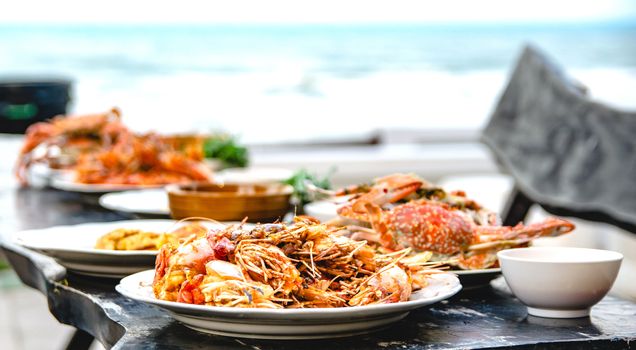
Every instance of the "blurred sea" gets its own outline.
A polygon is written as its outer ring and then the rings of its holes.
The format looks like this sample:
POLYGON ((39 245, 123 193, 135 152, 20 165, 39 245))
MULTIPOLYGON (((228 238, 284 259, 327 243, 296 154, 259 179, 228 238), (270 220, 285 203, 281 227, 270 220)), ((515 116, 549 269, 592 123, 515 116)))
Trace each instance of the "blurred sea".
POLYGON ((153 130, 169 132, 224 130, 240 135, 245 143, 253 143, 349 137, 368 133, 381 128, 420 129, 477 129, 485 122, 524 44, 533 43, 566 68, 568 73, 589 87, 593 97, 621 108, 636 109, 636 23, 620 23, 516 25, 449 25, 225 26, 87 26, 52 26, 20 25, 0 26, 0 75, 59 75, 71 77, 75 82, 72 111, 79 113, 97 112, 115 105, 122 108, 126 122, 138 131, 153 130))

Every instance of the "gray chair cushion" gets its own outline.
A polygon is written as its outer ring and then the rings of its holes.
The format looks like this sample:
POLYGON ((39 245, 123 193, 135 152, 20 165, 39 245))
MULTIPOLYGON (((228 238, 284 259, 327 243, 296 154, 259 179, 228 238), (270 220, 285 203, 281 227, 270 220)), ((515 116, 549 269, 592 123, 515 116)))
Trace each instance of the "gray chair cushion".
POLYGON ((532 200, 555 214, 579 217, 596 221, 605 221, 636 233, 636 113, 617 110, 591 100, 586 96, 585 88, 565 76, 560 69, 535 48, 526 47, 492 116, 482 134, 482 141, 489 146, 503 171, 512 175, 519 190, 532 200))

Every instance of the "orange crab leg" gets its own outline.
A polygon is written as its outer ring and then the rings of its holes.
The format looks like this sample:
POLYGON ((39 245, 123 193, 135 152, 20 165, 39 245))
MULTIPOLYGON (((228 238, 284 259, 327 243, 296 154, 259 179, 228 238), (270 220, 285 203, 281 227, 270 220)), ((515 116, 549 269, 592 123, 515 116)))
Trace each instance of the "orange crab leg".
POLYGON ((503 226, 499 227, 491 226, 475 226, 475 232, 474 239, 469 249, 483 249, 487 246, 480 247, 484 244, 511 241, 529 241, 539 237, 558 236, 572 231, 576 227, 571 222, 557 218, 549 218, 541 222, 530 224, 525 226, 520 223, 513 227, 509 227, 503 226))
POLYGON ((376 236, 367 236, 367 239, 378 242, 384 247, 388 249, 395 250, 401 249, 400 248, 396 239, 396 237, 387 225, 383 217, 383 213, 381 208, 376 204, 367 202, 363 204, 368 212, 373 230, 379 234, 376 236))

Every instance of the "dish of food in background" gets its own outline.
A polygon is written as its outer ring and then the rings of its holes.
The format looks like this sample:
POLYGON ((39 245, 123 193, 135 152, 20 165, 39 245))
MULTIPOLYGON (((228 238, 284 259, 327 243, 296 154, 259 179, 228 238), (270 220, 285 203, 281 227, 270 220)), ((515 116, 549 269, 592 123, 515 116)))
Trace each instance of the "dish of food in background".
POLYGON ((527 246, 535 237, 554 236, 567 233, 574 229, 574 224, 562 219, 552 218, 525 226, 521 224, 511 227, 502 226, 498 214, 485 208, 475 201, 467 197, 463 191, 448 192, 412 174, 394 174, 375 179, 372 183, 352 186, 331 192, 333 196, 345 198, 349 201, 336 210, 341 220, 332 220, 330 224, 344 226, 350 229, 349 236, 354 239, 371 241, 381 251, 392 251, 411 247, 414 252, 429 251, 434 253, 434 260, 446 262, 453 267, 464 270, 484 270, 498 267, 497 252, 509 248, 527 246))
POLYGON ((138 185, 140 186, 199 181, 206 181, 212 178, 212 171, 206 167, 202 160, 202 152, 192 151, 192 147, 182 147, 177 150, 173 137, 166 137, 151 133, 140 135, 120 131, 114 140, 112 145, 96 152, 80 154, 74 169, 75 173, 75 182, 85 184, 138 185))
POLYGON ((138 184, 154 184, 195 179, 207 179, 208 171, 198 160, 202 159, 202 151, 190 152, 191 148, 181 148, 177 151, 172 140, 152 133, 141 136, 132 132, 121 122, 121 113, 116 107, 104 113, 79 116, 59 116, 48 121, 34 124, 27 130, 24 144, 21 150, 16 167, 16 175, 21 182, 26 183, 26 172, 31 165, 38 162, 46 163, 51 169, 69 169, 77 171, 75 181, 82 183, 138 184))
MULTIPOLYGON (((171 231, 179 227, 174 220, 130 220, 124 221, 97 223, 91 223, 63 226, 56 226, 44 229, 28 230, 15 233, 12 237, 15 243, 37 251, 54 258, 62 265, 72 271, 80 274, 103 277, 119 278, 137 272, 145 270, 154 266, 157 250, 108 250, 95 248, 97 241, 107 233, 120 229, 139 230, 147 232, 162 232, 171 231)), ((203 223, 212 227, 212 223, 203 223)))
POLYGON ((80 155, 101 150, 104 144, 109 142, 121 127, 119 110, 114 108, 106 113, 80 116, 58 116, 47 121, 35 123, 29 126, 25 133, 25 140, 18 157, 15 170, 16 176, 22 183, 26 184, 27 171, 34 163, 43 163, 52 169, 70 169, 75 166, 80 155))
MULTIPOLYGON (((60 169, 74 171, 74 176, 69 180, 81 184, 106 184, 112 186, 134 185, 138 187, 175 183, 211 180, 212 171, 203 160, 218 160, 223 167, 234 166, 246 166, 248 159, 247 148, 238 145, 232 136, 223 134, 205 135, 161 135, 154 133, 139 134, 131 131, 123 123, 119 109, 113 108, 105 113, 79 116, 58 116, 48 121, 34 124, 27 130, 24 144, 20 152, 16 166, 16 176, 23 185, 29 184, 29 169, 35 164, 44 164, 51 169, 60 169)), ((63 183, 60 187, 76 190, 70 185, 63 183)))
MULTIPOLYGON (((219 310, 216 316, 228 312, 221 309, 239 309, 244 316, 222 322, 216 320, 203 331, 231 333, 241 336, 289 337, 308 336, 324 336, 332 331, 319 330, 327 324, 319 320, 310 320, 320 312, 312 311, 303 312, 297 309, 343 309, 356 310, 346 314, 348 324, 354 323, 348 318, 378 307, 386 312, 400 312, 384 318, 380 324, 372 322, 376 327, 405 317, 408 310, 432 302, 427 298, 440 296, 439 286, 444 288, 442 294, 447 297, 457 292, 461 287, 456 277, 437 269, 428 263, 429 253, 405 257, 410 249, 390 254, 377 254, 365 242, 355 241, 339 235, 339 228, 333 228, 306 217, 297 217, 292 224, 266 224, 247 227, 240 223, 216 228, 203 237, 183 242, 179 247, 164 245, 158 255, 155 271, 145 272, 126 279, 134 280, 129 284, 124 278, 120 285, 122 294, 174 310, 189 310, 177 304, 199 304, 190 310, 219 310), (276 314, 320 324, 307 327, 306 321, 299 325, 290 318, 283 326, 261 325, 250 328, 250 336, 244 330, 230 329, 256 309, 278 309, 278 313, 261 310, 253 314, 276 314), (411 306, 385 308, 386 304, 411 306)), ((177 319, 198 330, 202 323, 200 319, 195 323, 187 316, 180 318, 177 311, 177 319)), ((370 319, 366 318, 354 326, 357 331, 375 327, 361 324, 370 319)))
POLYGON ((171 216, 176 219, 181 219, 191 217, 203 217, 221 221, 242 220, 247 217, 250 222, 281 220, 290 208, 290 198, 293 190, 291 186, 278 183, 262 184, 237 184, 197 183, 199 184, 170 185, 166 188, 171 216))
POLYGON ((75 181, 75 173, 64 173, 50 179, 49 182, 49 186, 56 189, 71 192, 90 194, 101 194, 113 192, 146 189, 156 189, 163 188, 165 184, 146 184, 142 185, 136 184, 88 184, 75 181))

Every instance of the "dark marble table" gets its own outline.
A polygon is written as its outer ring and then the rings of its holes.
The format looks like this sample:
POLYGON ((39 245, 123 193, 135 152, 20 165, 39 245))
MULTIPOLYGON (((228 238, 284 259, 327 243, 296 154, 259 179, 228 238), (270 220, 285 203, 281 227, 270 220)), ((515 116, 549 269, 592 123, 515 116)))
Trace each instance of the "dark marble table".
MULTIPOLYGON (((229 338, 200 333, 189 329, 172 319, 167 312, 123 297, 114 290, 116 280, 92 278, 67 273, 65 269, 50 258, 4 241, 2 250, 24 283, 39 290, 47 296, 50 311, 60 322, 74 326, 90 334, 107 347, 117 348, 248 349, 405 349, 492 348, 497 347, 574 349, 587 348, 629 348, 636 343, 636 303, 608 296, 593 308, 591 318, 563 320, 537 318, 527 315, 525 308, 507 291, 504 280, 498 279, 485 288, 461 292, 451 299, 413 312, 406 318, 387 328, 370 334, 338 339, 303 341, 269 341, 229 338)), ((0 205, 2 209, 1 231, 4 235, 15 230, 94 221, 111 221, 131 218, 122 214, 109 212, 89 203, 79 195, 50 189, 19 189, 6 185, 0 192, 0 205)))

